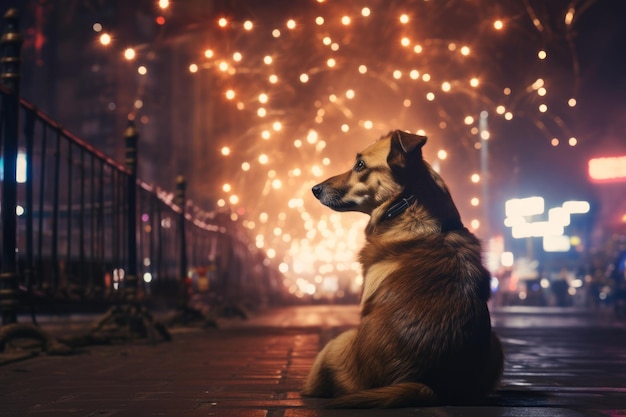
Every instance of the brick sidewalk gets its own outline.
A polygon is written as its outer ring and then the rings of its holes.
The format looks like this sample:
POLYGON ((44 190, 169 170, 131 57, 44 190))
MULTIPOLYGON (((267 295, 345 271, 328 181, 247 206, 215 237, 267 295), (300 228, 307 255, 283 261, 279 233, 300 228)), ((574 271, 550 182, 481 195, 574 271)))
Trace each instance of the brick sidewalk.
POLYGON ((82 416, 173 416, 280 417, 345 416, 550 416, 626 416, 626 335, 623 328, 586 328, 574 330, 567 328, 498 328, 507 354, 507 364, 502 388, 479 407, 445 407, 391 410, 322 410, 323 400, 300 398, 298 391, 321 345, 340 331, 342 327, 296 326, 263 327, 261 321, 230 324, 219 329, 175 329, 173 341, 154 344, 144 342, 122 345, 92 347, 84 354, 69 356, 42 356, 0 367, 0 416, 82 416))

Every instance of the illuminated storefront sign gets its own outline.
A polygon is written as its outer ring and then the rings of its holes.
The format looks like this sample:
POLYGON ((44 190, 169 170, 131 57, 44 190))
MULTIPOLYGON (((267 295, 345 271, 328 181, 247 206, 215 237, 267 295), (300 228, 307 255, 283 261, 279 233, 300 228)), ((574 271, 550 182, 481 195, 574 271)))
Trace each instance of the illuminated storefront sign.
POLYGON ((539 237, 543 239, 543 249, 547 252, 568 252, 571 248, 571 242, 573 238, 565 234, 565 227, 570 225, 570 217, 574 214, 587 214, 590 210, 590 204, 586 201, 566 201, 561 206, 548 209, 548 220, 538 221, 530 218, 546 213, 544 199, 538 196, 526 198, 509 200, 505 202, 506 219, 504 225, 511 228, 512 237, 516 239, 539 237))
POLYGON ((594 158, 589 160, 588 165, 588 174, 591 180, 597 182, 626 182, 626 155, 623 156, 594 158))

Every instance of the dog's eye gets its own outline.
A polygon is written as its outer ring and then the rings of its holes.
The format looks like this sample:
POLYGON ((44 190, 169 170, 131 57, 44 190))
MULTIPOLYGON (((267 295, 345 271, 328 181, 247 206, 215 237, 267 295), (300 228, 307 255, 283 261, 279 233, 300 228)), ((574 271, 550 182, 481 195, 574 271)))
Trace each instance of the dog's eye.
POLYGON ((355 165, 354 168, 354 169, 356 172, 360 172, 362 170, 366 167, 365 162, 362 160, 358 160, 355 165))

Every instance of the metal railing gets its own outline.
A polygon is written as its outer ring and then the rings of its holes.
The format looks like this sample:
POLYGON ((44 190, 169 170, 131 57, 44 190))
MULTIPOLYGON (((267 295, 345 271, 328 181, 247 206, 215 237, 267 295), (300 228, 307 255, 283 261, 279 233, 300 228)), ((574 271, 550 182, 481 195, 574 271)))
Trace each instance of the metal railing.
POLYGON ((0 43, 2 50, 0 92, 0 142, 2 146, 1 242, 0 303, 3 324, 15 323, 18 312, 33 306, 37 309, 71 307, 106 307, 116 303, 140 300, 166 306, 187 305, 191 288, 218 297, 228 297, 260 304, 266 303, 276 296, 272 289, 279 278, 279 273, 265 261, 265 255, 254 246, 237 224, 201 210, 185 200, 185 179, 177 178, 175 193, 169 193, 136 179, 138 134, 131 121, 124 135, 126 143, 126 160, 124 165, 119 164, 65 129, 31 104, 19 97, 20 52, 19 20, 16 12, 11 10, 5 15, 6 27, 0 43))

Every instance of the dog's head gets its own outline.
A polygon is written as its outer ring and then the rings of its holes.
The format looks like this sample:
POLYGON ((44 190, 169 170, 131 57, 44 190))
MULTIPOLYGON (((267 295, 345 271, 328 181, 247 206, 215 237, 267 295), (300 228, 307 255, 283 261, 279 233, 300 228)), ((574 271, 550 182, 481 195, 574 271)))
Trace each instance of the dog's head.
POLYGON ((399 207, 403 210, 413 205, 418 205, 422 210, 423 216, 438 223, 440 230, 460 227, 461 223, 459 214, 442 179, 422 158, 422 148, 427 141, 426 137, 397 130, 390 133, 357 154, 354 166, 347 172, 330 178, 323 182, 314 186, 312 190, 321 203, 337 211, 356 211, 368 214, 378 222, 382 219, 395 216, 394 208, 399 207))

